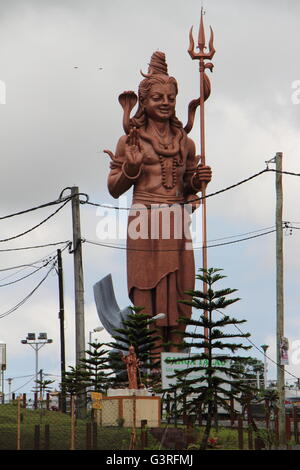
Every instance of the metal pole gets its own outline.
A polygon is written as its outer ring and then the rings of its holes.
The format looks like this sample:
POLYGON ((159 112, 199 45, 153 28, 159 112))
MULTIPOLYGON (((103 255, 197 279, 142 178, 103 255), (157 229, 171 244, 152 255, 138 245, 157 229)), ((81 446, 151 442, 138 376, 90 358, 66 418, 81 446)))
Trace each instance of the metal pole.
POLYGON ((66 399, 64 390, 65 368, 65 345, 64 322, 64 296, 63 273, 63 267, 62 263, 61 250, 59 249, 57 250, 58 270, 59 296, 59 309, 60 331, 60 335, 61 357, 61 371, 62 393, 62 411, 66 413, 66 399))
MULTIPOLYGON (((200 135, 201 157, 201 165, 206 165, 205 140, 205 120, 204 103, 210 93, 210 83, 205 71, 206 67, 212 70, 213 64, 211 63, 205 63, 206 60, 211 60, 215 53, 213 42, 213 32, 210 27, 211 33, 209 43, 209 49, 207 52, 203 19, 204 12, 202 6, 201 11, 201 15, 198 39, 198 46, 199 52, 194 52, 194 46, 195 46, 192 34, 192 28, 190 31, 190 43, 188 52, 193 60, 199 60, 200 84, 200 135), (209 92, 207 96, 205 96, 205 81, 208 88, 209 88, 209 92)), ((207 236, 206 213, 205 184, 201 189, 203 198, 202 203, 202 261, 203 269, 206 270, 208 266, 207 255, 207 236)), ((208 337, 208 329, 204 327, 204 335, 207 340, 208 337)), ((204 293, 207 293, 207 286, 205 282, 203 284, 203 289, 204 293)), ((204 312, 205 317, 208 317, 208 311, 204 312)), ((207 353, 207 348, 205 350, 207 353)))
POLYGON ((11 392, 12 379, 13 380, 12 378, 11 378, 6 379, 8 380, 9 390, 9 404, 12 399, 11 392))
POLYGON ((257 386, 257 388, 260 389, 260 373, 258 369, 256 372, 257 386))
MULTIPOLYGON (((201 165, 206 165, 205 137, 205 125, 204 94, 204 77, 205 69, 204 58, 200 57, 199 63, 200 81, 200 131, 201 165)), ((208 267, 207 248, 207 224, 206 201, 205 197, 206 195, 206 190, 204 183, 201 190, 203 199, 202 200, 202 268, 206 271, 208 267)), ((205 43, 204 29, 203 22, 203 9, 201 9, 201 18, 199 38, 199 42, 204 49, 205 43)), ((208 289, 207 284, 203 281, 203 291, 206 295, 208 289)), ((204 335, 207 341, 208 337, 208 328, 204 328, 204 335)), ((208 313, 206 310, 204 314, 207 319, 208 317, 208 313)), ((205 352, 208 352, 206 347, 205 352)))
POLYGON ((76 342, 76 365, 79 365, 81 359, 85 358, 85 336, 84 313, 84 294, 83 277, 82 254, 82 246, 80 220, 80 202, 78 194, 79 192, 79 188, 75 186, 71 188, 72 204, 73 241, 74 269, 74 278, 75 300, 75 310, 76 342))
POLYGON ((39 347, 38 349, 38 344, 36 343, 34 348, 35 350, 35 368, 36 386, 37 388, 38 372, 38 353, 39 347))
MULTIPOLYGON (((75 186, 71 188, 72 204, 73 243, 74 271, 75 308, 75 337, 76 359, 76 365, 82 367, 81 360, 85 358, 85 334, 84 311, 84 289, 83 276, 82 253, 82 245, 80 219, 80 209, 79 188, 75 186)), ((82 392, 77 398, 77 416, 80 418, 84 418, 86 414, 85 393, 83 390, 82 392)))
POLYGON ((264 388, 266 391, 267 387, 267 374, 268 370, 267 359, 266 353, 269 346, 267 345, 263 345, 261 346, 264 352, 264 388))
POLYGON ((277 323, 277 381, 278 403, 279 408, 278 413, 279 443, 279 447, 282 448, 286 445, 285 422, 285 396, 284 381, 285 375, 284 365, 281 364, 281 344, 284 333, 284 294, 283 271, 283 227, 282 222, 283 202, 282 179, 282 153, 278 152, 276 155, 276 289, 277 323))
POLYGON ((43 378, 43 371, 42 368, 39 372, 40 378, 40 399, 41 409, 43 405, 42 406, 43 394, 42 386, 43 378))
POLYGON ((3 369, 1 374, 2 376, 2 404, 6 403, 5 402, 4 387, 4 369, 3 369))
POLYGON ((21 450, 21 398, 20 395, 17 399, 17 450, 21 450))
POLYGON ((267 387, 267 360, 266 355, 265 353, 264 360, 264 388, 266 391, 267 387))

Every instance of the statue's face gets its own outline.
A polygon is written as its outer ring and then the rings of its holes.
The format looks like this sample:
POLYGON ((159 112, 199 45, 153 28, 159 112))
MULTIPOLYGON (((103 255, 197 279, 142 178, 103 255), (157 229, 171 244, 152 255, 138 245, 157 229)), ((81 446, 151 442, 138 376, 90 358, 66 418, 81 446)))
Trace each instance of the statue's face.
POLYGON ((148 117, 154 120, 160 121, 164 121, 169 119, 175 113, 176 99, 176 89, 174 84, 170 83, 171 84, 155 84, 151 87, 147 97, 144 104, 145 111, 148 117))

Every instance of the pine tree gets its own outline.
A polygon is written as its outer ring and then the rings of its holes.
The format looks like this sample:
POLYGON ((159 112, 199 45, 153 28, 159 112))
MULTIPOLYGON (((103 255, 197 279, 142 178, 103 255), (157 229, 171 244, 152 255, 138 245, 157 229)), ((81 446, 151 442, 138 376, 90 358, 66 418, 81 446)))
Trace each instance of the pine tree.
POLYGON ((147 314, 142 313, 143 307, 130 307, 132 311, 123 322, 123 327, 115 330, 116 334, 112 336, 115 341, 107 344, 114 349, 110 352, 111 362, 111 367, 116 373, 115 386, 124 386, 127 380, 127 376, 126 367, 121 358, 122 353, 127 354, 130 345, 134 346, 136 355, 141 364, 139 382, 146 386, 150 386, 154 389, 157 381, 160 380, 160 374, 155 373, 160 365, 160 357, 159 353, 155 352, 157 341, 161 339, 157 334, 157 329, 151 328, 152 318, 147 314))
POLYGON ((88 388, 93 391, 102 393, 106 393, 107 389, 110 385, 111 381, 110 376, 113 372, 109 370, 110 366, 109 363, 108 350, 103 349, 104 344, 97 342, 89 343, 91 349, 86 351, 87 357, 80 361, 87 374, 86 383, 88 388))
POLYGON ((69 366, 70 370, 65 372, 64 377, 63 383, 61 384, 61 388, 63 392, 72 396, 76 396, 84 393, 89 383, 90 374, 83 369, 81 365, 74 366, 69 366))
MULTIPOLYGON (((213 319, 213 313, 225 308, 237 302, 239 298, 226 298, 237 290, 228 288, 214 291, 213 285, 225 277, 220 274, 221 269, 200 269, 201 274, 195 277, 206 284, 207 292, 196 290, 186 292, 193 299, 179 301, 207 313, 201 314, 199 319, 180 317, 179 322, 189 327, 194 327, 193 331, 187 328, 185 332, 178 332, 183 338, 182 349, 193 346, 197 350, 204 350, 193 355, 193 366, 188 366, 185 370, 177 371, 174 376, 177 380, 175 387, 179 400, 186 403, 186 408, 189 413, 198 414, 199 409, 205 410, 207 414, 206 424, 200 448, 202 450, 206 449, 212 424, 212 420, 217 413, 218 405, 230 410, 229 400, 233 398, 241 402, 244 395, 249 393, 249 388, 247 381, 249 374, 236 370, 236 364, 242 364, 247 358, 235 355, 238 350, 247 350, 252 348, 241 343, 235 343, 230 340, 237 338, 248 338, 250 334, 241 332, 237 325, 242 324, 247 320, 237 320, 221 313, 222 317, 218 314, 218 319, 213 319), (237 333, 230 333, 223 330, 232 325, 238 329, 237 333), (198 327, 207 332, 207 334, 195 332, 198 327), (198 373, 197 377, 191 378, 190 373, 198 373)), ((176 364, 176 360, 169 359, 167 362, 176 364)))

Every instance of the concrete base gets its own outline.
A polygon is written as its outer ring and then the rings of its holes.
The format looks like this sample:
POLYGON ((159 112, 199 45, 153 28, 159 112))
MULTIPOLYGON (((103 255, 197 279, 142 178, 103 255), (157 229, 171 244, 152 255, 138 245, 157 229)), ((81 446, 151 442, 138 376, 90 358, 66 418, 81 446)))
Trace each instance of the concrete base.
POLYGON ((115 395, 107 396, 102 398, 102 406, 100 424, 103 426, 120 426, 120 421, 124 427, 141 427, 142 420, 146 420, 149 427, 159 427, 161 418, 160 413, 161 406, 160 403, 160 397, 158 396, 145 395, 145 390, 131 390, 127 389, 128 393, 126 396, 124 393, 126 389, 122 389, 122 395, 115 395), (134 392, 144 392, 144 395, 134 395, 134 392))
POLYGON ((107 391, 107 395, 108 397, 119 396, 124 396, 122 397, 129 396, 134 396, 132 395, 139 396, 151 396, 152 394, 146 389, 130 389, 127 388, 123 389, 108 389, 107 391))

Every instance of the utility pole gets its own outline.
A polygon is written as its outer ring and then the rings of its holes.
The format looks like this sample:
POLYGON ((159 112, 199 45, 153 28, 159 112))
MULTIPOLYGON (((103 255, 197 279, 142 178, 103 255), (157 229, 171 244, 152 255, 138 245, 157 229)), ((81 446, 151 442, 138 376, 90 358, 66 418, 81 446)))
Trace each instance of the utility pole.
POLYGON ((267 355, 266 357, 267 350, 269 347, 269 346, 264 344, 260 347, 263 349, 264 353, 264 390, 268 389, 267 388, 267 374, 268 370, 267 359, 267 355))
POLYGON ((282 173, 282 153, 278 152, 275 157, 276 163, 276 294, 277 328, 277 382, 278 402, 279 410, 278 415, 279 437, 279 447, 282 448, 286 446, 285 421, 285 373, 284 366, 281 359, 281 347, 284 334, 284 292, 283 269, 283 224, 282 220, 283 206, 282 173))
POLYGON ((9 391, 9 398, 8 402, 10 403, 12 399, 11 391, 11 387, 13 378, 8 378, 7 381, 8 381, 9 391))
POLYGON ((73 245, 74 267, 74 278, 75 300, 75 313, 76 357, 76 365, 79 365, 80 360, 85 357, 85 335, 84 312, 84 290, 83 277, 82 254, 81 225, 80 227, 80 209, 79 188, 75 186, 71 188, 72 204, 72 213, 73 235, 73 245))
POLYGON ((42 368, 39 372, 40 380, 39 378, 40 382, 40 403, 42 409, 43 392, 43 370, 42 368))
MULTIPOLYGON (((85 357, 85 333, 84 310, 84 289, 83 276, 82 253, 81 224, 80 226, 80 208, 79 189, 76 185, 71 188, 72 204, 72 214, 73 236, 73 253, 74 265, 75 315, 75 337, 76 359, 76 366, 80 366, 80 360, 85 357)), ((77 416, 80 418, 84 418, 86 414, 85 393, 82 393, 78 398, 77 416)))
POLYGON ((60 331, 60 335, 61 357, 61 372, 62 394, 62 401, 61 399, 62 412, 66 412, 66 400, 64 388, 65 372, 65 345, 64 322, 64 294, 63 273, 63 269, 61 251, 60 249, 57 250, 58 270, 59 297, 59 309, 60 331))

